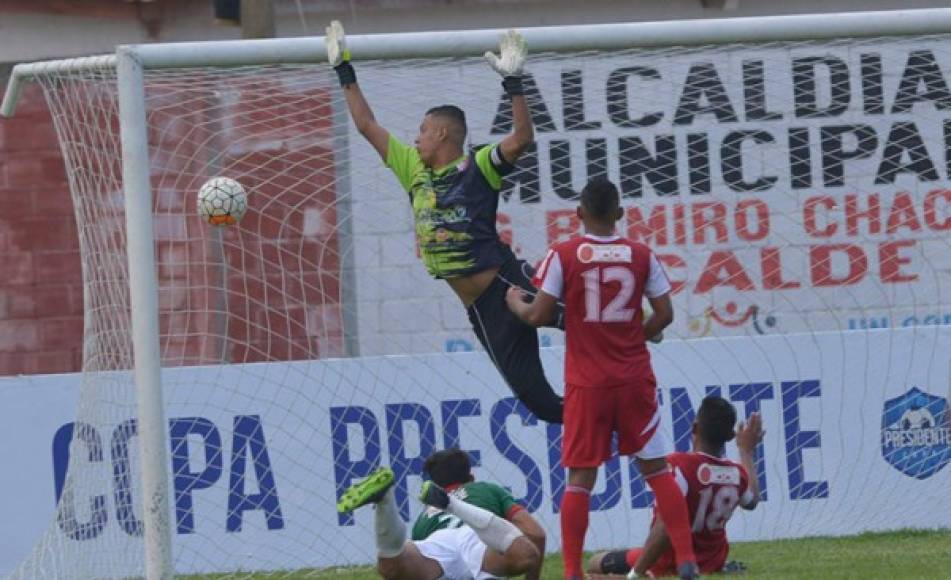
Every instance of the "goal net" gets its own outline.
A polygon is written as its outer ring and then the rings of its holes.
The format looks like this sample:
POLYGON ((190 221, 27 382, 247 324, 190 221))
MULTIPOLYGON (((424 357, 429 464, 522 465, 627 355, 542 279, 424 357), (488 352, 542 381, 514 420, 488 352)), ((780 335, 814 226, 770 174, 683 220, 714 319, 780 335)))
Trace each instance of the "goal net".
MULTIPOLYGON (((525 84, 535 123, 536 143, 502 184, 498 221, 500 235, 523 258, 535 263, 550 244, 581 232, 573 210, 586 179, 605 174, 620 186, 625 211, 619 232, 652 245, 673 281, 676 318, 663 344, 651 347, 666 426, 679 450, 688 449, 692 416, 705 393, 722 393, 743 416, 761 410, 768 435, 758 451, 758 474, 766 499, 756 511, 735 516, 727 529, 738 540, 951 525, 949 391, 951 331, 951 36, 864 39, 530 54, 525 84)), ((567 479, 559 463, 560 428, 537 421, 514 398, 471 332, 465 311, 445 283, 429 278, 418 258, 407 194, 350 122, 334 72, 324 64, 146 70, 145 82, 163 385, 167 417, 173 563, 177 574, 284 574, 371 563, 375 557, 371 509, 341 517, 334 508, 339 493, 381 464, 395 468, 397 501, 410 524, 421 508, 416 498, 423 458, 435 450, 456 445, 471 452, 476 478, 502 483, 540 519, 549 534, 549 549, 558 550, 558 505, 567 479), (248 212, 237 226, 214 228, 201 221, 195 209, 199 186, 215 175, 234 178, 248 191, 248 212)), ((83 378, 76 419, 59 441, 56 517, 15 577, 131 577, 143 573, 143 523, 132 350, 126 232, 115 69, 107 58, 101 67, 36 75, 52 109, 75 203, 86 292, 83 378)), ((427 108, 454 103, 467 112, 470 145, 495 142, 510 130, 510 111, 495 74, 479 57, 355 61, 359 82, 381 126, 411 144, 427 108)), ((627 458, 614 458, 600 473, 586 545, 590 548, 634 546, 646 538, 652 498, 627 458)), ((543 329, 543 359, 550 382, 562 386, 563 334, 543 329)))

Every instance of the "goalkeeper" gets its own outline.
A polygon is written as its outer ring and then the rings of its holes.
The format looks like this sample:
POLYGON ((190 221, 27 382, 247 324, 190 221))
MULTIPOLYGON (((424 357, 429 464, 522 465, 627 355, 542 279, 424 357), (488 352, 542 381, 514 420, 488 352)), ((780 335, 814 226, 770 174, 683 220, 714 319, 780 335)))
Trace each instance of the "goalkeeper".
MULTIPOLYGON (((403 143, 378 124, 358 84, 346 47, 343 26, 335 20, 327 30, 326 41, 329 62, 337 72, 354 124, 390 168, 410 197, 421 256, 429 275, 446 281, 467 309, 474 332, 513 392, 537 416, 547 422, 562 423, 563 401, 547 381, 539 358, 537 330, 521 321, 505 306, 506 289, 517 285, 534 293, 530 280, 534 270, 499 239, 496 227, 498 200, 503 176, 512 170, 515 162, 532 143, 535 134, 522 86, 521 72, 526 54, 525 42, 517 32, 511 30, 501 39, 500 57, 486 52, 489 63, 503 78, 502 85, 511 99, 514 130, 497 144, 484 146, 467 155, 464 151, 467 129, 464 111, 452 105, 436 106, 425 113, 414 147, 403 143)), ((546 326, 563 328, 561 308, 546 326)))
POLYGON ((425 460, 424 470, 431 480, 424 483, 420 496, 421 501, 428 506, 418 517, 412 529, 412 539, 407 541, 406 527, 400 516, 393 490, 394 474, 390 468, 380 468, 363 481, 349 488, 337 503, 338 512, 347 513, 365 505, 374 505, 374 528, 378 554, 377 565, 380 576, 390 580, 487 580, 492 578, 524 575, 527 580, 539 580, 543 563, 545 532, 527 510, 515 501, 507 490, 493 483, 474 481, 468 455, 456 447, 434 453, 425 460))

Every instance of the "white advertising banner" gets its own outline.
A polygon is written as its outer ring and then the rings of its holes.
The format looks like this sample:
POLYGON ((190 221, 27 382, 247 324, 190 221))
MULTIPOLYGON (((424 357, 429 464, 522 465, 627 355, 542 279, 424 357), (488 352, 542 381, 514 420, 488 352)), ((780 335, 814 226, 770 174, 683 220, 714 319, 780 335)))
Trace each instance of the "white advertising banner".
MULTIPOLYGON (((771 334, 951 323, 949 285, 939 283, 951 270, 951 38, 937 37, 670 49, 561 55, 529 55, 525 84, 535 123, 535 143, 503 183, 497 223, 502 236, 524 260, 538 261, 549 245, 582 231, 575 212, 579 192, 590 176, 605 175, 619 185, 625 210, 618 232, 649 244, 665 265, 673 285, 678 318, 670 332, 683 337, 771 334)), ((438 339, 440 350, 461 350, 477 346, 460 307, 443 283, 430 280, 415 254, 411 215, 405 192, 362 137, 351 127, 351 160, 359 308, 372 314, 360 319, 361 353, 425 352, 438 339), (426 307, 426 315, 409 315, 426 307)), ((509 109, 496 75, 481 58, 448 62, 356 63, 359 79, 380 124, 406 143, 412 143, 424 113, 435 105, 454 104, 465 110, 472 144, 498 142, 510 129, 509 109)), ((548 331, 545 339, 560 343, 563 335, 548 331)))
MULTIPOLYGON (((341 491, 379 465, 392 465, 398 476, 396 495, 406 518, 416 517, 422 460, 433 451, 455 445, 471 452, 477 477, 502 483, 539 518, 548 532, 550 550, 558 549, 558 504, 566 479, 558 460, 561 428, 537 422, 504 388, 488 358, 482 352, 167 369, 171 460, 176 561, 179 573, 271 568, 277 558, 289 569, 373 561, 372 510, 359 510, 354 517, 337 515, 334 504, 341 491), (303 385, 315 392, 308 401, 294 395, 303 385), (303 537, 320 539, 319 548, 299 540, 303 537)), ((766 499, 754 512, 736 514, 727 528, 734 541, 898 528, 951 526, 951 469, 951 415, 948 408, 951 367, 951 326, 670 342, 652 349, 663 406, 663 422, 679 449, 687 449, 692 415, 705 393, 719 393, 734 403, 741 418, 760 410, 768 433, 760 449, 759 479, 766 499)), ((76 375, 10 378, 0 382, 0 461, 4 467, 0 487, 0 575, 11 571, 28 553, 42 532, 52 525, 64 549, 82 550, 82 562, 114 557, 107 548, 138 534, 140 499, 126 480, 137 478, 132 417, 109 425, 73 424, 79 379, 76 375), (62 489, 69 450, 80 455, 80 466, 106 473, 104 490, 81 486, 65 497, 57 520, 53 502, 62 489)), ((649 524, 651 500, 630 461, 617 457, 602 469, 593 500, 588 547, 631 546, 643 541, 649 524)), ((550 348, 543 353, 548 374, 560 385, 561 348, 550 348)))

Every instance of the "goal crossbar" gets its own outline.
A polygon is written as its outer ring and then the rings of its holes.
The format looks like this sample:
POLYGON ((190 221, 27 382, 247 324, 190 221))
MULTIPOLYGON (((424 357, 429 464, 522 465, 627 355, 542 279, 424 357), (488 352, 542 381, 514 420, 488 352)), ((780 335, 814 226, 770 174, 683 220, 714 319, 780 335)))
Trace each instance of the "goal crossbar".
MULTIPOLYGON (((622 49, 644 47, 707 45, 755 42, 936 34, 951 32, 951 8, 925 9, 752 17, 537 27, 526 28, 521 31, 534 52, 622 49)), ((144 70, 208 66, 228 66, 319 62, 325 59, 324 37, 163 43, 123 46, 118 49, 132 51, 144 70)), ((392 59, 471 56, 496 48, 501 29, 357 35, 348 36, 348 46, 355 59, 392 59)), ((22 83, 37 75, 115 67, 114 54, 21 64, 14 67, 0 110, 0 116, 13 116, 22 83)))

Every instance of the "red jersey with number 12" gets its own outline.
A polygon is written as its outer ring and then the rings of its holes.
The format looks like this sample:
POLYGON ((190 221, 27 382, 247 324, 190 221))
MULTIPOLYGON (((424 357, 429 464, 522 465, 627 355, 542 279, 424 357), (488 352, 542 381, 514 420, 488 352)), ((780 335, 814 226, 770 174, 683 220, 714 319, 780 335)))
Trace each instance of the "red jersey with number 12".
POLYGON ((647 246, 617 236, 605 237, 586 235, 553 246, 539 267, 533 281, 536 286, 546 293, 562 300, 565 305, 565 328, 566 338, 565 381, 571 385, 590 387, 608 387, 638 382, 637 378, 652 373, 649 353, 646 349, 641 305, 643 297, 657 297, 670 292, 670 285, 661 265, 647 246))

